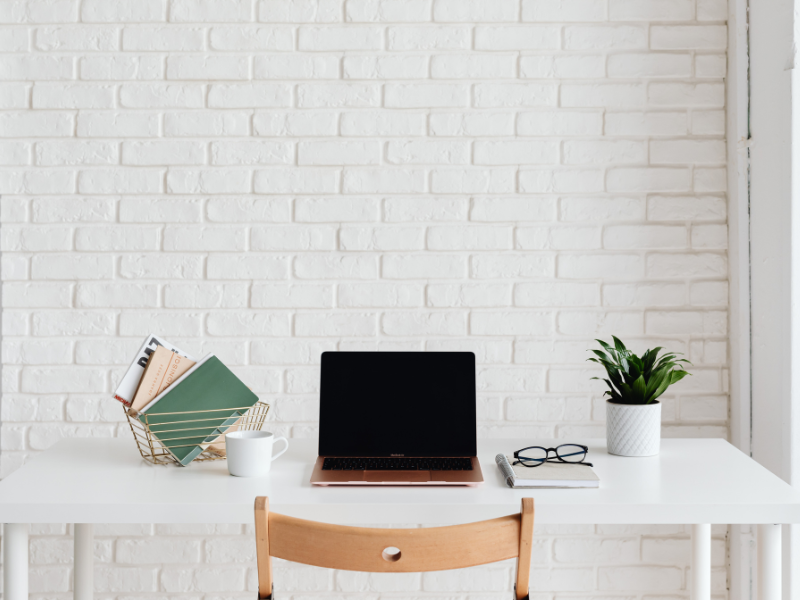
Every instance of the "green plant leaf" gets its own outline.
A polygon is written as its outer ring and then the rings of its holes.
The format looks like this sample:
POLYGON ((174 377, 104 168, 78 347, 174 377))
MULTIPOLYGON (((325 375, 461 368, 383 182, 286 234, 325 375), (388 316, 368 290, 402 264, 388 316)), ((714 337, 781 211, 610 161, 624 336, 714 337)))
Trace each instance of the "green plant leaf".
POLYGON ((661 384, 668 373, 668 371, 665 370, 652 373, 650 378, 647 383, 645 395, 645 401, 649 401, 652 397, 652 396, 661 384))
POLYGON ((638 379, 642 375, 643 371, 643 367, 642 363, 640 359, 634 355, 628 357, 629 374, 629 378, 634 381, 638 379))
POLYGON ((663 394, 665 390, 669 387, 670 383, 670 377, 666 376, 653 394, 650 398, 648 402, 649 403, 654 401, 663 394))
POLYGON ((645 400, 646 384, 643 376, 639 376, 631 387, 632 387, 632 391, 635 396, 638 403, 644 403, 645 400))
POLYGON ((620 394, 624 402, 630 404, 635 404, 634 398, 634 394, 632 388, 627 383, 622 383, 620 387, 620 394))
POLYGON ((627 352, 627 349, 621 340, 620 340, 615 336, 611 335, 614 342, 615 347, 618 352, 627 352))
POLYGON ((681 370, 676 370, 671 372, 670 385, 675 384, 686 376, 690 375, 687 371, 681 370))
POLYGON ((606 354, 600 350, 592 349, 591 348, 591 352, 595 354, 597 357, 601 359, 609 362, 613 362, 611 358, 606 354))
POLYGON ((644 368, 644 373, 646 378, 650 375, 657 358, 658 353, 664 348, 660 347, 657 347, 651 350, 648 350, 643 358, 644 368))
POLYGON ((597 342, 603 347, 607 350, 610 350, 611 348, 609 344, 608 344, 604 341, 600 339, 595 339, 596 343, 597 342))

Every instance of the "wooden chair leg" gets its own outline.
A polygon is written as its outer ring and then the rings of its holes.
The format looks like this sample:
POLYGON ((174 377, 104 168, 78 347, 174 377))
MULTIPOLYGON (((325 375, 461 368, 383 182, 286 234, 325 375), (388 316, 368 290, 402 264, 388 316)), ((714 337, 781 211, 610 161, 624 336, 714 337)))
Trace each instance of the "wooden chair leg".
POLYGON ((515 600, 524 600, 528 598, 529 592, 529 585, 534 517, 534 504, 532 498, 523 498, 521 508, 521 521, 519 555, 517 561, 516 569, 515 600))
POLYGON ((257 497, 255 501, 255 527, 257 558, 258 590, 258 598, 264 600, 272 600, 273 596, 273 585, 271 563, 271 558, 269 548, 269 501, 268 497, 257 497))

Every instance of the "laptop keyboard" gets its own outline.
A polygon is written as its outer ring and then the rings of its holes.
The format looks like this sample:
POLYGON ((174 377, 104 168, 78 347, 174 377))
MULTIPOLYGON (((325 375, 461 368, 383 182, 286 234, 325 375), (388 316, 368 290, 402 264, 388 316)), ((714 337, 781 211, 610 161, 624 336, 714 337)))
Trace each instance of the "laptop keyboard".
POLYGON ((446 457, 432 458, 398 457, 382 458, 356 457, 352 458, 346 457, 329 457, 324 459, 322 470, 451 470, 455 471, 472 470, 472 460, 467 457, 446 457))

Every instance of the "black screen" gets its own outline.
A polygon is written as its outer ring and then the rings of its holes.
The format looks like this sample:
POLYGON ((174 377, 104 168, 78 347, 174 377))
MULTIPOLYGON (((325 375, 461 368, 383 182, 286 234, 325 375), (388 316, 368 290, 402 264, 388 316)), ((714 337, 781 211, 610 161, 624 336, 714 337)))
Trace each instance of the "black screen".
POLYGON ((321 367, 319 454, 325 456, 476 456, 476 417, 475 358, 472 352, 326 352, 322 354, 321 367))

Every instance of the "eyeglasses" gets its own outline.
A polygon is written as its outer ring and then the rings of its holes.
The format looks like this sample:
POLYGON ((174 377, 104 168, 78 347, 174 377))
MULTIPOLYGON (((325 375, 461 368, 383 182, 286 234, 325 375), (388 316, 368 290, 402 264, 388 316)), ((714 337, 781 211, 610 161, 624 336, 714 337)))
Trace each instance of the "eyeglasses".
POLYGON ((578 464, 583 464, 591 467, 593 463, 585 462, 584 461, 588 452, 588 447, 583 445, 573 444, 566 444, 553 448, 546 448, 538 446, 531 446, 514 452, 513 455, 516 460, 512 463, 515 465, 520 464, 526 467, 536 467, 548 462, 556 462, 578 464), (555 458, 550 457, 551 453, 555 454, 555 458))

